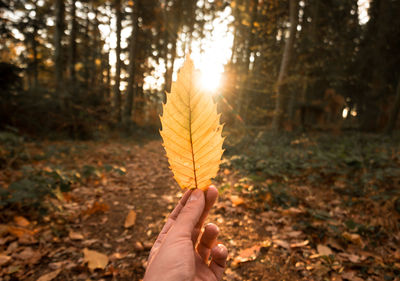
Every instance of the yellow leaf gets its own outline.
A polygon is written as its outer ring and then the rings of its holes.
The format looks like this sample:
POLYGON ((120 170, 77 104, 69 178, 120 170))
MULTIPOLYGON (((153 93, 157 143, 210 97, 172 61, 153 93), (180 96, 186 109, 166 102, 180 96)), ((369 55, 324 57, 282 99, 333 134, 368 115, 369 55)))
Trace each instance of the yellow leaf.
POLYGON ((204 190, 211 184, 211 179, 217 175, 223 152, 222 146, 224 138, 221 137, 222 127, 220 124, 220 114, 217 114, 217 107, 212 98, 199 84, 198 72, 194 70, 194 66, 191 59, 187 57, 185 62, 178 74, 178 78, 176 82, 172 83, 171 93, 167 93, 167 102, 163 106, 163 116, 160 117, 162 125, 162 130, 160 133, 163 139, 163 145, 166 151, 170 166, 176 180, 182 189, 187 188, 191 189, 198 188, 204 190))
POLYGON ((85 264, 87 261, 88 265, 88 268, 92 271, 96 269, 103 269, 107 266, 108 262, 109 261, 107 256, 101 253, 87 249, 86 247, 83 251, 84 255, 84 260, 85 264))

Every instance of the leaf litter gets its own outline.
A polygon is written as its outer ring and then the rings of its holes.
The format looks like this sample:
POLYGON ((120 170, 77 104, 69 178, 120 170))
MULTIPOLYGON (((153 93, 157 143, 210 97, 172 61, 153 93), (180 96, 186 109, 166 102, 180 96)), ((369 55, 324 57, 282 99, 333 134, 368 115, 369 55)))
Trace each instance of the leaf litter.
MULTIPOLYGON (((55 209, 43 216, 39 216, 14 210, 5 210, 0 226, 0 278, 11 278, 23 280, 98 280, 112 278, 119 280, 140 280, 143 276, 149 251, 169 212, 182 195, 173 179, 159 141, 152 141, 140 146, 134 143, 121 143, 113 141, 102 143, 84 143, 86 153, 77 153, 67 156, 38 161, 35 165, 39 167, 66 166, 72 167, 87 165, 99 170, 106 165, 125 168, 124 174, 110 168, 110 173, 100 173, 102 181, 93 176, 73 185, 72 191, 65 194, 55 209), (86 247, 86 259, 83 251, 86 247)), ((375 201, 367 197, 353 197, 322 185, 315 186, 306 180, 290 179, 282 185, 271 177, 261 182, 259 178, 249 178, 230 165, 220 170, 216 183, 220 191, 220 197, 208 220, 218 224, 221 231, 220 242, 226 244, 229 250, 229 261, 224 280, 360 280, 394 280, 398 278, 400 267, 400 254, 398 247, 400 240, 399 230, 393 222, 400 217, 395 209, 389 207, 391 201, 375 201), (240 204, 236 204, 236 198, 240 198, 240 204), (290 197, 297 198, 297 202, 290 197)), ((58 142, 58 146, 84 145, 58 142)), ((5 175, 1 171, 0 180, 6 181, 5 175)))

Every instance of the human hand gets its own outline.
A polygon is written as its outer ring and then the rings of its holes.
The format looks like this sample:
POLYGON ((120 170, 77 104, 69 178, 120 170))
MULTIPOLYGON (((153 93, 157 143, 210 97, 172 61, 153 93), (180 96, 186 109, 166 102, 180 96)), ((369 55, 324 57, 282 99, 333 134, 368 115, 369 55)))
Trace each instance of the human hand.
POLYGON ((181 281, 194 280, 217 281, 221 279, 223 274, 228 253, 226 247, 221 244, 215 246, 219 230, 217 226, 213 224, 206 225, 199 242, 197 246, 198 238, 205 220, 218 195, 217 189, 211 186, 206 192, 198 189, 187 191, 170 215, 151 250, 145 275, 143 281, 157 281, 161 280, 166 281, 181 281), (208 263, 210 255, 212 260, 208 263))

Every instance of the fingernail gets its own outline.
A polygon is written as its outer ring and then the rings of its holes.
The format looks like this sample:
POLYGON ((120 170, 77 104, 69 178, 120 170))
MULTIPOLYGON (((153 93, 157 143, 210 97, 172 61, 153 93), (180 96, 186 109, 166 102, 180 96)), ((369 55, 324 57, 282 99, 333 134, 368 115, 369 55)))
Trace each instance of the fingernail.
POLYGON ((197 189, 193 191, 190 196, 188 200, 188 202, 194 201, 198 200, 203 193, 203 191, 199 189, 197 189))

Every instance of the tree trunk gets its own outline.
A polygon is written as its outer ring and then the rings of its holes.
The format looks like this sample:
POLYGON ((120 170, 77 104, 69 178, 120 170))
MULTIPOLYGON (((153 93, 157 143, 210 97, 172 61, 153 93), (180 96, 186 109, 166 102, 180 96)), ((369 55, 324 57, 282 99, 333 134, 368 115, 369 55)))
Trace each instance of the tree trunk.
POLYGON ((35 9, 35 16, 33 20, 33 32, 27 36, 30 39, 26 42, 31 44, 32 50, 33 60, 29 65, 28 70, 29 68, 28 77, 31 75, 33 76, 33 85, 31 82, 29 88, 37 89, 38 85, 39 85, 38 76, 38 68, 39 64, 38 57, 38 50, 37 52, 38 43, 36 40, 36 38, 38 34, 38 29, 39 15, 38 10, 37 1, 33 1, 33 2, 35 9))
POLYGON ((170 15, 177 17, 174 21, 172 30, 171 32, 168 28, 168 19, 166 23, 167 27, 167 32, 168 32, 173 35, 168 37, 173 39, 171 53, 171 67, 167 67, 167 69, 165 75, 165 88, 164 88, 166 92, 170 92, 171 89, 172 77, 174 69, 174 63, 176 56, 176 49, 178 40, 178 36, 181 24, 182 14, 182 5, 183 0, 177 0, 176 5, 173 9, 172 13, 170 15))
POLYGON ((378 129, 377 121, 379 117, 379 113, 378 106, 382 100, 384 86, 386 82, 383 75, 385 66, 382 62, 382 53, 387 44, 385 30, 387 22, 387 15, 390 11, 389 0, 381 0, 377 2, 378 6, 376 26, 370 25, 371 29, 370 34, 374 39, 371 51, 372 61, 372 65, 369 66, 372 72, 372 78, 369 84, 370 88, 364 100, 364 109, 361 116, 362 121, 361 126, 364 131, 374 131, 378 129))
POLYGON ((289 6, 290 16, 289 14, 290 22, 289 37, 285 43, 284 51, 281 63, 280 70, 276 85, 276 99, 275 112, 272 123, 272 131, 278 132, 282 127, 282 123, 284 118, 285 104, 286 98, 283 87, 286 82, 285 80, 287 77, 288 69, 290 61, 292 55, 294 42, 298 19, 298 4, 297 0, 290 0, 290 8, 289 6))
POLYGON ((254 24, 257 20, 258 6, 258 0, 252 0, 252 5, 251 17, 250 30, 248 31, 247 46, 245 53, 244 72, 244 82, 241 86, 241 88, 238 100, 239 104, 239 109, 238 111, 244 122, 248 121, 247 120, 247 113, 250 102, 250 95, 245 95, 250 93, 251 84, 249 72, 250 70, 250 58, 255 39, 255 35, 253 31, 254 24))
POLYGON ((71 27, 69 45, 69 73, 70 85, 72 92, 72 93, 76 94, 75 87, 76 89, 76 74, 75 70, 76 58, 76 33, 77 29, 76 14, 76 0, 72 0, 71 3, 71 9, 70 13, 71 21, 71 27))
POLYGON ((122 19, 121 4, 121 0, 116 0, 115 2, 116 16, 116 34, 117 38, 116 47, 116 65, 115 84, 114 88, 115 110, 117 122, 120 123, 121 121, 121 97, 120 86, 121 64, 121 60, 120 56, 121 52, 121 30, 122 28, 121 23, 122 19))
POLYGON ((64 0, 56 0, 56 5, 55 9, 56 17, 56 21, 54 41, 55 52, 54 55, 55 68, 56 82, 56 90, 57 94, 61 96, 61 105, 63 105, 64 99, 64 91, 63 86, 64 88, 63 73, 63 65, 62 58, 63 60, 62 47, 62 38, 64 31, 64 0))
POLYGON ((136 52, 136 45, 138 34, 138 1, 136 0, 133 4, 131 15, 132 27, 129 50, 129 68, 128 70, 129 74, 127 92, 126 100, 123 119, 125 126, 129 126, 131 118, 132 108, 135 90, 136 90, 135 81, 135 74, 136 66, 135 68, 136 52))
POLYGON ((37 43, 36 39, 37 33, 37 23, 35 22, 34 24, 32 38, 32 43, 33 61, 32 65, 33 67, 33 88, 36 89, 37 89, 38 85, 38 62, 37 43))
POLYGON ((394 127, 395 129, 396 122, 398 119, 399 114, 400 110, 400 76, 398 82, 397 86, 395 104, 394 102, 393 108, 389 117, 389 119, 387 127, 385 129, 385 133, 389 135, 392 134, 394 127))

